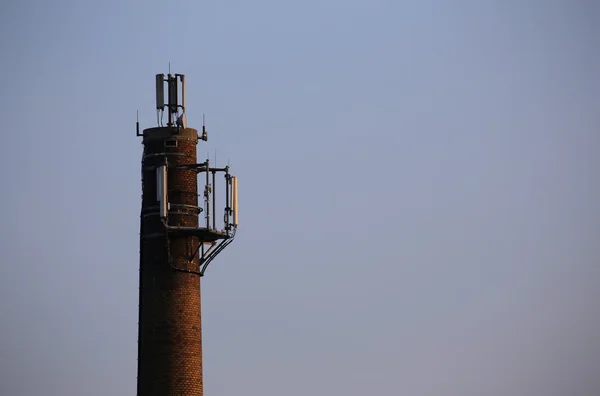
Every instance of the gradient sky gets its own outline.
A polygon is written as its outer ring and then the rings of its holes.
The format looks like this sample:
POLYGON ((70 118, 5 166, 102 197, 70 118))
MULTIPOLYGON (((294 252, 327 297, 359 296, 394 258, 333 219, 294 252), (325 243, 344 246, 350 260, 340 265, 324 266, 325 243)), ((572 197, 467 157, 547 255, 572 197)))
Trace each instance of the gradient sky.
POLYGON ((139 108, 142 127, 155 126, 154 75, 170 70, 187 75, 189 125, 200 128, 202 112, 207 114, 209 142, 199 144, 199 160, 208 152, 223 166, 228 158, 240 181, 240 228, 235 241, 213 263, 202 280, 205 394, 211 396, 247 395, 590 396, 600 395, 600 159, 597 154, 600 144, 600 3, 590 1, 384 1, 330 0, 293 2, 277 1, 7 1, 0 14, 1 107, 4 155, 0 157, 2 183, 0 249, 0 394, 8 396, 136 395, 141 141, 135 135, 135 114, 139 108))

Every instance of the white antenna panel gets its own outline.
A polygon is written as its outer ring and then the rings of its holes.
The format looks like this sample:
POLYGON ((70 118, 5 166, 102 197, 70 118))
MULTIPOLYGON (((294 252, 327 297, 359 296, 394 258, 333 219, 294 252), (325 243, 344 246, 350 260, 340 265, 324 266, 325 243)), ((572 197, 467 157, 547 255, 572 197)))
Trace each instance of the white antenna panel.
POLYGON ((236 226, 238 225, 238 177, 232 177, 232 199, 233 221, 233 225, 236 226))
POLYGON ((165 165, 157 167, 156 173, 157 175, 157 201, 159 202, 160 218, 166 218, 167 216, 168 205, 167 198, 167 170, 165 165))
POLYGON ((159 109, 163 109, 165 104, 164 101, 164 74, 157 74, 156 77, 156 108, 159 109))

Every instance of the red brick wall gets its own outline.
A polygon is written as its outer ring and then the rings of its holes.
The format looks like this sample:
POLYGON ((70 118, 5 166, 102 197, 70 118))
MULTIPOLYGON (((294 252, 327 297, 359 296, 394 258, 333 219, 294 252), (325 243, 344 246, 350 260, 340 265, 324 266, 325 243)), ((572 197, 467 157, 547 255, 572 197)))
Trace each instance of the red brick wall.
MULTIPOLYGON (((171 205, 181 204, 197 206, 197 173, 192 170, 175 170, 172 165, 195 164, 197 140, 186 140, 185 135, 197 137, 196 130, 186 130, 182 140, 178 140, 177 147, 165 147, 164 141, 170 128, 152 128, 144 132, 144 158, 142 162, 142 176, 143 194, 141 228, 139 345, 138 368, 138 396, 199 396, 203 395, 200 282, 200 277, 195 274, 177 271, 170 267, 167 252, 167 242, 164 236, 164 229, 157 214, 159 205, 156 199, 156 172, 153 167, 163 162, 163 156, 152 157, 148 155, 165 152, 184 155, 167 155, 170 167, 168 171, 168 194, 171 205)), ((194 271, 198 270, 198 256, 190 257, 197 247, 196 238, 170 236, 170 261, 173 266, 194 271)), ((187 214, 169 215, 169 225, 198 226, 198 212, 183 208, 176 209, 187 214)))

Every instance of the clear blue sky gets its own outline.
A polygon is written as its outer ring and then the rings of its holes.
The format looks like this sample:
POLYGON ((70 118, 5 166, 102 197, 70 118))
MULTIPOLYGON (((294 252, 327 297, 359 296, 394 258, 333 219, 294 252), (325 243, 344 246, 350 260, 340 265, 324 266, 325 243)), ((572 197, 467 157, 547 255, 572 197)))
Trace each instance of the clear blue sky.
POLYGON ((207 115, 209 141, 198 146, 200 154, 216 151, 221 165, 228 159, 240 179, 240 228, 236 241, 215 260, 203 281, 204 365, 206 396, 234 395, 595 396, 600 393, 600 180, 598 176, 600 139, 600 7, 593 1, 239 1, 8 1, 0 14, 2 139, 5 152, 0 158, 2 184, 0 250, 0 395, 136 395, 136 381, 141 143, 134 133, 136 108, 143 127, 155 126, 153 75, 171 70, 188 76, 188 123, 199 128, 203 111, 207 115))

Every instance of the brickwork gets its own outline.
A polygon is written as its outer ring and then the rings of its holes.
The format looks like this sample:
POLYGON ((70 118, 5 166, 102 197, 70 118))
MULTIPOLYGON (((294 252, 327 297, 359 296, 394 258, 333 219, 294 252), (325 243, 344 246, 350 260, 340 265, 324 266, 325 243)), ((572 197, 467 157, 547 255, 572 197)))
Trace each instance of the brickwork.
MULTIPOLYGON (((187 129, 178 137, 170 137, 171 128, 150 128, 144 131, 144 158, 142 164, 142 183, 143 187, 141 229, 140 273, 140 300, 138 378, 138 396, 203 396, 200 279, 199 275, 175 270, 171 266, 190 271, 199 271, 198 256, 190 257, 199 244, 194 237, 170 236, 168 248, 163 226, 158 215, 158 204, 156 198, 156 172, 154 167, 164 162, 164 156, 152 154, 167 153, 169 163, 167 188, 170 205, 180 204, 198 206, 196 171, 172 169, 174 165, 195 164, 197 140, 193 139, 197 134, 196 130, 187 129), (178 138, 176 147, 165 147, 165 140, 171 141, 178 138)), ((176 210, 181 213, 169 215, 169 226, 198 226, 198 213, 184 205, 176 210)))

